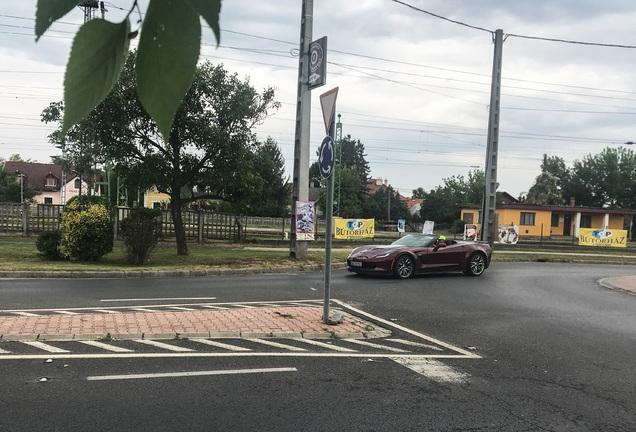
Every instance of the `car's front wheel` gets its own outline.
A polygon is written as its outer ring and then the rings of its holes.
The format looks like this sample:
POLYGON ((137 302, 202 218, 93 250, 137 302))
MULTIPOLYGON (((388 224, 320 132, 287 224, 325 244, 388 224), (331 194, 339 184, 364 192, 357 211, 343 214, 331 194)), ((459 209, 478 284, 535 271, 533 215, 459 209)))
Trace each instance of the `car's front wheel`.
POLYGON ((396 260, 394 264, 394 273, 397 278, 405 279, 410 277, 414 274, 415 262, 413 258, 407 255, 400 255, 396 260))
POLYGON ((486 265, 486 260, 485 256, 481 253, 475 253, 471 255, 468 261, 466 270, 463 272, 467 275, 472 276, 480 276, 485 271, 486 265))

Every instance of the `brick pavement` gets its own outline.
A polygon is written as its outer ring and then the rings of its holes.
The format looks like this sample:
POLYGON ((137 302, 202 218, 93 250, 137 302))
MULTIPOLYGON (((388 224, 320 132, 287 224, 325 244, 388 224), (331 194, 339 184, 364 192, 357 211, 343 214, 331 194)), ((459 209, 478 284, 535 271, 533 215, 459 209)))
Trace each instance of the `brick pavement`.
POLYGON ((104 338, 127 339, 151 338, 156 339, 169 339, 177 337, 258 337, 351 338, 360 338, 385 336, 388 332, 376 325, 344 312, 342 323, 331 325, 323 324, 322 319, 323 308, 307 306, 286 306, 284 307, 260 307, 217 310, 169 311, 120 313, 115 314, 95 313, 71 315, 11 316, 0 317, 0 340, 92 340, 104 338))

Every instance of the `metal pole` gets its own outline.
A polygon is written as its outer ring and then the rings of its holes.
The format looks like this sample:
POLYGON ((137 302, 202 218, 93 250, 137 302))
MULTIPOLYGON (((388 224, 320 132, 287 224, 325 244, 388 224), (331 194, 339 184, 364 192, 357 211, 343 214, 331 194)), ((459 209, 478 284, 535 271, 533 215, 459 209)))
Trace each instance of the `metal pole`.
MULTIPOLYGON (((327 182, 326 213, 325 246, 325 250, 324 285, 323 323, 327 324, 329 320, 330 310, 330 294, 331 260, 333 228, 333 207, 334 185, 334 174, 332 169, 332 174, 328 177, 327 182)), ((333 140, 335 133, 335 121, 334 116, 332 116, 329 131, 329 135, 333 140)))
POLYGON ((499 29, 495 31, 494 40, 494 52, 489 116, 489 123, 487 149, 485 165, 485 175, 484 194, 482 206, 482 226, 480 234, 480 240, 487 241, 492 247, 495 239, 496 200, 497 178, 497 163, 499 128, 501 80, 502 62, 503 30, 499 29))
POLYGON ((301 19, 300 48, 299 59, 297 101, 294 154, 292 201, 291 235, 290 242, 290 257, 299 258, 306 258, 308 246, 306 241, 298 241, 296 234, 296 206, 298 201, 307 201, 309 192, 309 152, 311 93, 308 87, 309 65, 309 49, 311 42, 313 27, 313 0, 303 0, 301 19))

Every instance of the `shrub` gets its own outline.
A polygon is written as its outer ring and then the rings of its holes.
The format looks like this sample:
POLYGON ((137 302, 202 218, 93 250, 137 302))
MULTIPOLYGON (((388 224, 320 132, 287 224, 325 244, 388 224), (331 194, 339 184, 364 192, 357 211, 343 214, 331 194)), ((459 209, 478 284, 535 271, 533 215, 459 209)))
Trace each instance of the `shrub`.
POLYGON ((158 242, 161 236, 161 222, 160 218, 162 211, 158 210, 141 207, 132 208, 129 216, 121 222, 121 231, 124 241, 127 259, 130 264, 139 266, 145 264, 151 253, 157 249, 158 242))
POLYGON ((113 218, 110 204, 101 197, 82 195, 70 199, 65 206, 62 218, 62 242, 64 255, 82 261, 95 261, 113 250, 114 240, 113 218))
POLYGON ((62 239, 62 233, 58 230, 48 230, 40 233, 36 241, 36 247, 45 259, 52 260, 60 260, 63 256, 60 249, 62 239))

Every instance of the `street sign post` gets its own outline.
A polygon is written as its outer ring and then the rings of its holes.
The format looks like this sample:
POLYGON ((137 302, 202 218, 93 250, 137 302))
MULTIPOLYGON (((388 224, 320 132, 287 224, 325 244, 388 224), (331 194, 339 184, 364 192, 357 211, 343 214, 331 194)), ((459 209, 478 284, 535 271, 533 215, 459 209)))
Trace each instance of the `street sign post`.
POLYGON ((321 95, 320 96, 320 100, 326 134, 330 136, 330 128, 333 118, 335 110, 335 106, 339 87, 337 87, 321 95))
POLYGON ((334 170, 335 154, 335 146, 332 137, 328 136, 323 139, 320 147, 319 154, 319 169, 320 173, 323 178, 328 179, 332 175, 334 170))
POLYGON ((327 37, 325 36, 315 41, 311 42, 309 50, 309 69, 308 86, 309 90, 324 85, 326 82, 326 68, 327 62, 326 58, 327 50, 327 37))

